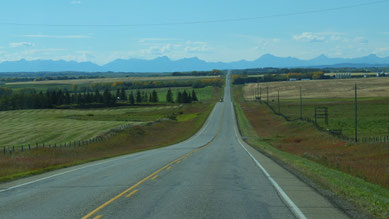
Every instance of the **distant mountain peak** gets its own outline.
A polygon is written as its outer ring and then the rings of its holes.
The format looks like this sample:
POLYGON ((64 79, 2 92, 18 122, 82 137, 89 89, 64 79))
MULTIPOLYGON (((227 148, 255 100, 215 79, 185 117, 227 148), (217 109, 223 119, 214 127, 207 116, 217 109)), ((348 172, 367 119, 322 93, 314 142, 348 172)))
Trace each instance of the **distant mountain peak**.
POLYGON ((357 58, 330 58, 323 54, 315 58, 308 60, 303 60, 293 57, 280 57, 269 54, 264 54, 257 59, 252 61, 243 60, 231 62, 209 62, 202 60, 197 57, 192 57, 175 60, 171 60, 168 56, 162 56, 149 60, 132 58, 130 59, 117 59, 101 66, 88 61, 84 62, 57 60, 28 60, 22 59, 18 61, 7 61, 0 63, 0 72, 28 72, 51 71, 55 72, 66 71, 82 71, 89 72, 102 71, 125 72, 166 72, 202 70, 223 69, 240 69, 251 68, 274 67, 304 67, 327 66, 335 66, 339 67, 346 66, 389 66, 389 57, 379 57, 375 54, 370 54, 366 56, 357 58))

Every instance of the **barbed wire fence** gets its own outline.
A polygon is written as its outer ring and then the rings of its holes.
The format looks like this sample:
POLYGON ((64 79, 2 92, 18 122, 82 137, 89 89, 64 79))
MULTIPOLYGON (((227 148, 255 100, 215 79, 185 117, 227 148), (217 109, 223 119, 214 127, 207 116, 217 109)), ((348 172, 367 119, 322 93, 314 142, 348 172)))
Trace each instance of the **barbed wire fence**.
POLYGON ((252 97, 247 100, 257 102, 264 104, 275 114, 282 117, 287 121, 298 121, 298 120, 310 123, 314 125, 319 131, 325 132, 344 141, 352 143, 372 143, 370 144, 379 143, 384 143, 389 145, 389 126, 387 135, 358 137, 358 121, 364 118, 358 115, 358 88, 356 83, 354 89, 354 109, 352 113, 354 114, 354 136, 345 135, 342 128, 333 129, 329 128, 329 122, 330 116, 329 112, 328 107, 323 106, 319 105, 314 107, 313 118, 308 117, 304 113, 304 94, 301 86, 298 90, 299 95, 297 99, 299 107, 298 116, 294 116, 288 115, 282 111, 281 107, 282 105, 281 101, 280 90, 276 88, 276 96, 269 96, 270 89, 265 82, 263 86, 258 83, 254 86, 253 85, 249 91, 252 97), (326 125, 326 127, 322 125, 323 121, 326 125), (322 120, 322 123, 318 122, 322 120))
MULTIPOLYGON (((2 154, 5 155, 12 155, 13 153, 20 152, 24 152, 33 150, 44 149, 55 149, 70 148, 74 148, 84 146, 89 144, 98 142, 102 142, 111 137, 115 136, 126 129, 138 125, 130 124, 124 124, 119 126, 118 126, 107 131, 95 137, 87 139, 81 140, 71 141, 63 143, 43 143, 27 144, 8 146, 3 146, 2 149, 2 154)), ((149 122, 145 124, 149 124, 151 122, 149 122)))

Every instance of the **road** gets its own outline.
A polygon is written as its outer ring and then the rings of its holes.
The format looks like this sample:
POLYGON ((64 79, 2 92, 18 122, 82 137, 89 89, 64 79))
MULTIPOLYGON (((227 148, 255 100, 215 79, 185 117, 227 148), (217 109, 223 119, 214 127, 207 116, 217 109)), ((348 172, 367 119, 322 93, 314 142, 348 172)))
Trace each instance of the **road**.
POLYGON ((230 88, 227 82, 224 102, 218 102, 203 127, 196 135, 184 142, 171 146, 90 163, 31 177, 0 185, 0 218, 329 218, 347 218, 344 214, 331 205, 328 201, 284 169, 243 142, 237 129, 230 94, 230 88))

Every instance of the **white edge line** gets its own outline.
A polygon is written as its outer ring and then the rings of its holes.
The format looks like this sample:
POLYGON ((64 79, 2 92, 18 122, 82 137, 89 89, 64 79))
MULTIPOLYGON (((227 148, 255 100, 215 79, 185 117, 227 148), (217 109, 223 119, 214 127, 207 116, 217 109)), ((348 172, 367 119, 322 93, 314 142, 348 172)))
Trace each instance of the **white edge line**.
MULTIPOLYGON (((114 161, 114 160, 107 160, 107 161, 96 163, 91 165, 85 166, 78 168, 74 169, 59 173, 49 176, 35 180, 21 184, 9 187, 9 188, 4 189, 0 190, 0 192, 4 192, 7 191, 20 187, 35 183, 41 181, 48 179, 65 174, 79 170, 86 168, 91 167, 102 164, 109 162, 114 161)), ((122 157, 121 159, 128 158, 126 157, 122 157)), ((119 160, 119 159, 115 159, 115 160, 119 160)))
MULTIPOLYGON (((266 170, 255 158, 246 148, 242 143, 237 133, 236 125, 236 121, 234 127, 235 134, 237 138, 239 143, 248 154, 254 161, 259 168, 261 169, 264 174, 272 184, 277 191, 284 200, 295 216, 300 219, 306 219, 305 215, 302 212, 288 196, 285 192, 278 184, 270 175, 266 170)), ((234 113, 234 109, 232 103, 232 101, 231 103, 233 111, 234 113)), ((236 120, 235 116, 234 114, 235 122, 236 120)))
MULTIPOLYGON (((9 187, 10 188, 2 189, 1 188, 0 193, 8 191, 21 187, 38 182, 55 177, 69 173, 80 170, 82 169, 91 167, 109 162, 116 161, 121 159, 125 159, 129 157, 130 156, 134 156, 134 154, 129 154, 128 156, 124 155, 124 157, 119 157, 104 161, 85 166, 74 169, 59 173, 49 176, 35 180, 17 185, 9 187)), ((197 134, 196 134, 190 138, 182 142, 176 144, 186 143, 191 140, 195 137, 202 134, 209 125, 209 119, 214 113, 216 106, 216 104, 214 108, 212 111, 203 127, 199 130, 197 134)))

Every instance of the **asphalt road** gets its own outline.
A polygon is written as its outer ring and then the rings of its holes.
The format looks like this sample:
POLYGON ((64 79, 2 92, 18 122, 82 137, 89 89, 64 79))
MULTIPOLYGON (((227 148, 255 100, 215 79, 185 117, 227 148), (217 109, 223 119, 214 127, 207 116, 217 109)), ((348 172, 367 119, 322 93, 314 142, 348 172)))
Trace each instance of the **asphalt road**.
POLYGON ((322 217, 343 218, 343 214, 335 208, 326 200, 286 171, 267 158, 243 143, 237 129, 230 94, 230 89, 227 85, 225 92, 225 101, 217 103, 205 125, 196 135, 184 142, 167 147, 123 156, 64 169, 0 185, 0 218, 168 218, 303 218, 307 217, 318 218, 322 217))

